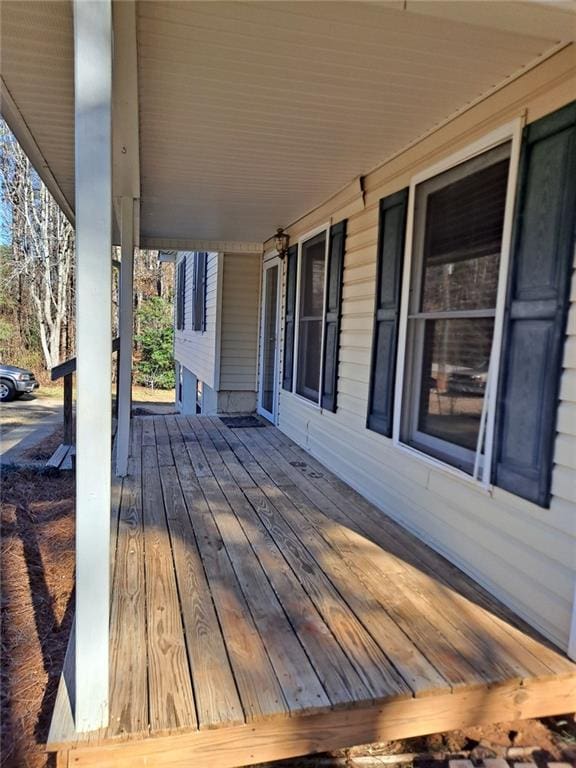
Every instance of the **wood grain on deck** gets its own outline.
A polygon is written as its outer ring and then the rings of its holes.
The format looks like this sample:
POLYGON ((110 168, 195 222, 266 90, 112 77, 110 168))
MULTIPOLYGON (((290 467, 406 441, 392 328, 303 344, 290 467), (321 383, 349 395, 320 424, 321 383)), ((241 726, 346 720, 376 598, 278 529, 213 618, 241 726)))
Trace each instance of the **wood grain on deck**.
MULTIPOLYGON (((576 682, 576 666, 450 563, 393 522, 275 428, 229 429, 216 417, 157 416, 133 420, 129 476, 119 485, 112 526, 112 546, 115 553, 111 607, 111 719, 107 730, 75 735, 66 681, 61 682, 49 742, 49 749, 67 748, 76 757, 92 746, 106 749, 147 739, 205 732, 201 745, 226 728, 234 739, 249 725, 256 734, 276 733, 284 721, 289 732, 309 717, 319 717, 329 731, 337 723, 336 712, 384 707, 403 711, 418 699, 430 700, 430 706, 418 705, 418 712, 435 712, 435 701, 448 722, 453 701, 454 727, 462 720, 458 710, 462 695, 479 702, 490 693, 495 720, 512 702, 510 691, 522 691, 522 708, 532 711, 524 699, 533 689, 541 702, 550 702, 562 679, 572 691, 576 682)), ((361 723, 360 713, 346 722, 361 723)))

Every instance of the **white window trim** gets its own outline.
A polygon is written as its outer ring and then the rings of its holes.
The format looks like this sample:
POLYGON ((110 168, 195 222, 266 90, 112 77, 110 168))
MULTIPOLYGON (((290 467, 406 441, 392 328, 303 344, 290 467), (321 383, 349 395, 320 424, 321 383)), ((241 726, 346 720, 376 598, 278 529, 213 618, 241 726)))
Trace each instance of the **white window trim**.
POLYGON ((492 488, 490 478, 494 445, 495 417, 495 403, 499 374, 505 303, 509 269, 512 231, 520 153, 524 118, 520 117, 501 126, 473 143, 413 176, 410 181, 401 297, 394 407, 393 446, 436 468, 465 480, 490 492, 492 488), (473 475, 433 457, 403 442, 400 435, 403 410, 405 406, 405 383, 408 329, 409 300, 413 266, 414 218, 416 187, 423 182, 508 141, 511 145, 497 292, 492 349, 485 398, 486 405, 485 448, 480 477, 476 474, 477 464, 473 475))
POLYGON ((257 413, 271 420, 273 424, 277 424, 279 384, 280 343, 281 289, 283 272, 282 271, 282 263, 277 251, 272 251, 264 257, 262 272, 261 290, 259 347, 258 352, 259 372, 257 392, 257 413), (276 346, 274 366, 273 399, 272 412, 267 411, 262 405, 264 376, 263 370, 265 319, 265 306, 267 298, 266 291, 266 279, 267 269, 278 267, 276 286, 277 298, 275 333, 276 339, 276 346))
POLYGON ((317 410, 321 410, 324 340, 324 331, 326 308, 326 299, 329 247, 331 219, 300 236, 298 240, 298 250, 296 280, 296 301, 294 347, 292 394, 295 398, 317 410), (325 231, 325 257, 323 299, 322 319, 320 372, 318 388, 319 395, 317 402, 303 396, 296 391, 298 376, 298 361, 300 326, 300 283, 302 248, 304 243, 325 231))

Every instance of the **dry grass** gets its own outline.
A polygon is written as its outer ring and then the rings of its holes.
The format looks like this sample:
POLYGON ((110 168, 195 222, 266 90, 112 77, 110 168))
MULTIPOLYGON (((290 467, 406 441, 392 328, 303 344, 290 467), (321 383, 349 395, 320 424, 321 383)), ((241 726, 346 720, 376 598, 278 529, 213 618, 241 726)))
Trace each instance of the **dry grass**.
POLYGON ((24 426, 24 421, 21 415, 16 413, 12 414, 3 409, 0 413, 1 417, 1 423, 4 428, 8 427, 13 428, 17 427, 24 426))
POLYGON ((146 388, 135 384, 132 389, 132 397, 133 403, 144 402, 148 403, 152 402, 163 403, 175 403, 175 389, 168 390, 154 389, 146 388))
POLYGON ((34 393, 36 397, 47 398, 62 401, 63 399, 63 386, 62 381, 58 381, 54 382, 50 382, 45 384, 41 383, 39 388, 34 393))
MULTIPOLYGON (((134 385, 132 389, 132 396, 133 402, 146 402, 173 403, 175 399, 175 389, 168 390, 154 389, 147 388, 139 385, 134 385)), ((42 384, 38 390, 34 393, 37 397, 50 398, 56 400, 63 400, 63 384, 61 379, 59 381, 42 384)), ((115 386, 114 386, 112 392, 115 397, 115 386)), ((73 391, 75 396, 75 381, 73 391)))

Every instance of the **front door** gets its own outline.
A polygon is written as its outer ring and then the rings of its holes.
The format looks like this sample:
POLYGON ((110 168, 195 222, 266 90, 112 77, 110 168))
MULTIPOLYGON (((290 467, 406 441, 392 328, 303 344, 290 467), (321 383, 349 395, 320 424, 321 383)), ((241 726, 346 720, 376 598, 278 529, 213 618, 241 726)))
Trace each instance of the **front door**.
POLYGON ((275 424, 276 418, 277 385, 279 352, 278 345, 279 339, 280 277, 281 273, 280 266, 281 262, 277 257, 264 264, 262 302, 259 391, 258 402, 258 412, 275 424))

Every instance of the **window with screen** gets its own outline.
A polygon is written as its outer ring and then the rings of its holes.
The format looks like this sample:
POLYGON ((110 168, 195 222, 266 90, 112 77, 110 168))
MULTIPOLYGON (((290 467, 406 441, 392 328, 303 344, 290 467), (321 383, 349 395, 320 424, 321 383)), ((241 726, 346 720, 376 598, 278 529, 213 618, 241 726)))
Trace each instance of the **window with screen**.
POLYGON ((325 231, 302 243, 300 256, 298 286, 298 319, 297 323, 298 335, 296 385, 295 389, 297 394, 315 403, 319 402, 321 371, 325 283, 326 249, 327 236, 325 231))
POLYGON ((417 449, 471 473, 482 448, 482 422, 485 417, 485 399, 492 350, 510 155, 509 142, 472 159, 416 186, 414 214, 414 243, 407 330, 407 373, 402 409, 402 441, 417 449))

